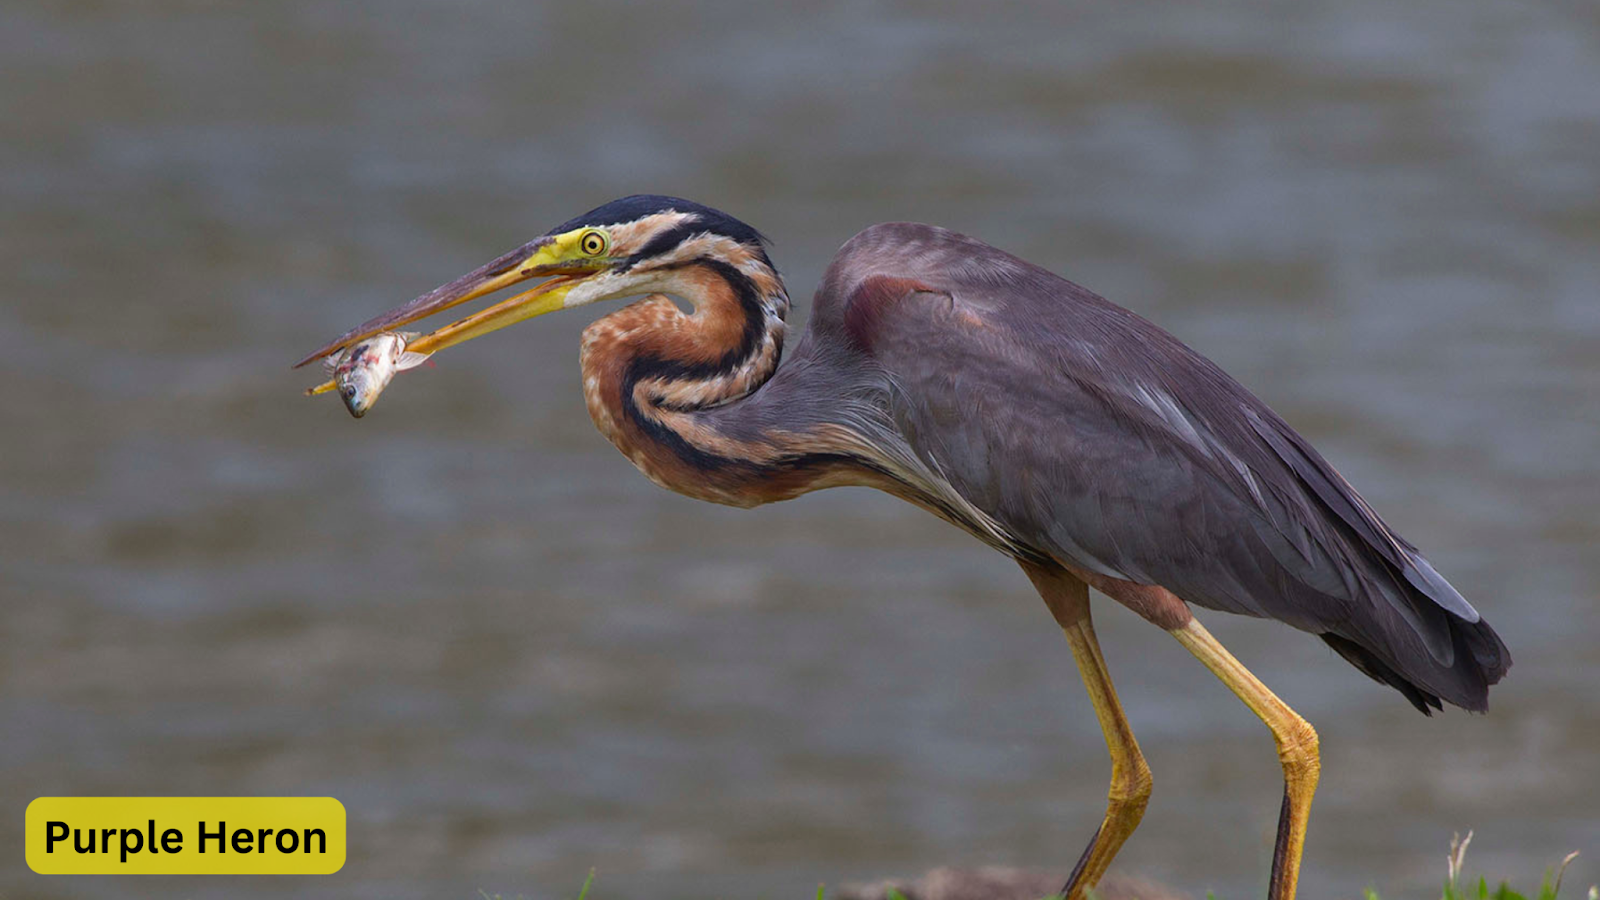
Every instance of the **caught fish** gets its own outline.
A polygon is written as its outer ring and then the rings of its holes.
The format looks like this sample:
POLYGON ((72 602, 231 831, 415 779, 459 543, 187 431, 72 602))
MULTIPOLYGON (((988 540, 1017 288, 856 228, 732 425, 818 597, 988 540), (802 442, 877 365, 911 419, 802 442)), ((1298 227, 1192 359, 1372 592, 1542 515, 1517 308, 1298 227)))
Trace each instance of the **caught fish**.
POLYGON ((427 360, 430 354, 406 351, 407 344, 419 335, 414 332, 384 332, 350 346, 336 357, 330 357, 323 363, 332 380, 307 391, 308 396, 336 389, 352 416, 359 418, 367 412, 397 373, 418 366, 427 360))

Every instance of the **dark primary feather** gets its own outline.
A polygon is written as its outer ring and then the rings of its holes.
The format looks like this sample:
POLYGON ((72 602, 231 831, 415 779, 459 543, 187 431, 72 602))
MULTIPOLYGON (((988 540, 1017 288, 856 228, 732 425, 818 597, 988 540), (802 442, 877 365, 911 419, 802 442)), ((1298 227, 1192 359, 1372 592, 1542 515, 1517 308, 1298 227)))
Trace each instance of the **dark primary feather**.
POLYGON ((889 402, 898 430, 921 459, 1023 542, 1056 559, 1113 578, 1161 586, 1187 601, 1207 608, 1279 620, 1322 637, 1336 652, 1372 678, 1394 686, 1424 713, 1442 700, 1477 711, 1511 662, 1500 638, 1412 546, 1393 532, 1329 464, 1274 412, 1212 363, 1147 321, 1058 276, 972 239, 930 226, 896 223, 871 227, 844 246, 819 290, 811 329, 830 338, 801 345, 840 344, 855 348, 889 385, 889 402))

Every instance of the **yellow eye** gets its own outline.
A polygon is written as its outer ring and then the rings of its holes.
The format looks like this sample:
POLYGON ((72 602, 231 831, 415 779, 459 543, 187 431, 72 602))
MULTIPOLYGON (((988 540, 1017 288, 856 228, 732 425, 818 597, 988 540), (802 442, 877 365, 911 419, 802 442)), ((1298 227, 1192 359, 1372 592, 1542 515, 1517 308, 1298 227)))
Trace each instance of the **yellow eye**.
POLYGON ((589 256, 598 256, 608 248, 609 240, 603 232, 597 231, 588 231, 579 238, 579 246, 582 252, 589 256))

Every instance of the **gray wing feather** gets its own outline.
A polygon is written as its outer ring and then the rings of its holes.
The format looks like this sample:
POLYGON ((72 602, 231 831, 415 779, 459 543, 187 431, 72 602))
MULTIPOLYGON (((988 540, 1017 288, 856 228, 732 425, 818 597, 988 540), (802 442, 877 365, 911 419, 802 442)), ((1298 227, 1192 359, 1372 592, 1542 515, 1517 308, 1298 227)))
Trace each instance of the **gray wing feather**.
POLYGON ((1166 588, 1197 605, 1281 621, 1343 642, 1330 644, 1372 676, 1397 685, 1394 675, 1474 709, 1510 662, 1498 637, 1481 622, 1478 614, 1409 543, 1397 536, 1334 469, 1268 407, 1206 359, 1147 321, 1072 283, 977 241, 929 226, 898 224, 871 228, 845 247, 824 282, 812 326, 832 330, 865 349, 890 384, 892 414, 910 446, 977 506, 1041 552, 1102 575, 1166 588), (853 287, 876 275, 910 279, 923 287, 859 315, 850 309, 853 287), (1455 657, 1463 647, 1479 665, 1463 675, 1455 657))
POLYGON ((1244 408, 1253 429, 1332 512, 1364 539, 1366 543, 1402 572, 1407 581, 1441 607, 1469 623, 1479 622, 1480 615, 1409 543, 1389 529, 1353 488, 1298 435, 1279 420, 1268 422, 1252 409, 1244 408))

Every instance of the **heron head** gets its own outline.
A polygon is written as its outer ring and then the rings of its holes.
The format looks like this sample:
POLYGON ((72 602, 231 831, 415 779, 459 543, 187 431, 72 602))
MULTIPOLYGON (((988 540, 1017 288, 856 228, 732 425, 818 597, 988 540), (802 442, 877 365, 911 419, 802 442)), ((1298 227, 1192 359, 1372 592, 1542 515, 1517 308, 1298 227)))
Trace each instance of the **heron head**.
POLYGON ((754 228, 724 213, 685 199, 653 195, 635 195, 608 203, 571 220, 487 264, 355 328, 307 356, 298 365, 332 354, 358 341, 525 281, 544 279, 534 287, 426 335, 409 345, 412 351, 430 353, 546 313, 609 299, 672 289, 672 273, 694 259, 710 257, 739 268, 772 267, 764 252, 764 239, 754 228))

